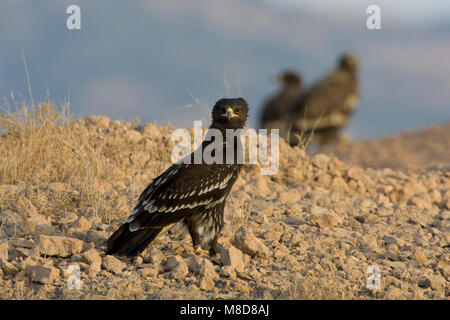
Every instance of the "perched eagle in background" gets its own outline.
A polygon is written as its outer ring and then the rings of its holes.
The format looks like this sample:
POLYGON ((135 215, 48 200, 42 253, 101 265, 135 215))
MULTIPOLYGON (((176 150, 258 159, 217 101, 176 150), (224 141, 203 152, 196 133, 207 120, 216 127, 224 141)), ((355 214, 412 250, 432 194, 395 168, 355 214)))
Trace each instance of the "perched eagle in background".
POLYGON ((358 60, 354 55, 346 54, 339 58, 337 68, 312 87, 301 96, 287 115, 287 125, 282 130, 282 135, 289 135, 289 144, 296 145, 302 143, 299 137, 306 140, 313 132, 313 139, 321 145, 338 140, 338 131, 347 125, 352 114, 359 103, 358 64, 358 60))
POLYGON ((294 71, 285 71, 274 78, 281 86, 280 92, 268 99, 262 108, 262 112, 260 120, 260 128, 267 129, 278 129, 282 128, 282 122, 286 121, 284 117, 292 107, 294 102, 298 99, 302 91, 302 80, 300 75, 294 71))
MULTIPOLYGON (((222 164, 206 164, 202 158, 202 163, 194 164, 194 152, 189 156, 192 164, 186 164, 182 161, 174 164, 150 183, 141 194, 135 207, 128 218, 108 240, 107 254, 114 254, 122 256, 134 257, 144 250, 159 234, 167 229, 176 222, 183 221, 187 226, 196 252, 203 252, 202 248, 208 248, 211 255, 215 255, 217 240, 224 226, 224 213, 225 201, 239 174, 242 164, 226 164, 225 159, 222 164)), ((212 123, 210 127, 221 131, 224 140, 223 145, 223 156, 226 160, 226 129, 241 129, 245 126, 248 115, 248 103, 242 98, 222 99, 217 101, 212 111, 212 123)), ((235 160, 239 139, 235 138, 233 151, 235 160)), ((205 139, 202 143, 202 150, 212 142, 205 139)))

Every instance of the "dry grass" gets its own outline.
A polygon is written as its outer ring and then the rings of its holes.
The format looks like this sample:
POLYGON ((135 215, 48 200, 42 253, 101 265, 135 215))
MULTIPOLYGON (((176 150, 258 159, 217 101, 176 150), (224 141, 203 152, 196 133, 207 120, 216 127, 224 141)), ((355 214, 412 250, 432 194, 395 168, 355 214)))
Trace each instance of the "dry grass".
MULTIPOLYGON (((51 102, 42 102, 34 108, 24 104, 12 111, 9 107, 0 117, 0 130, 4 133, 0 139, 0 209, 4 209, 14 204, 20 195, 25 195, 37 208, 39 212, 46 215, 81 210, 91 207, 106 223, 126 211, 147 181, 137 181, 137 177, 151 178, 156 173, 145 169, 146 160, 168 160, 164 153, 154 149, 147 150, 144 160, 135 156, 148 145, 127 143, 123 136, 126 131, 137 124, 123 124, 116 130, 101 129, 84 125, 83 120, 77 121, 71 113, 68 104, 59 109, 51 102), (117 201, 122 194, 127 197, 122 209, 118 208, 117 201), (63 192, 55 192, 55 183, 63 183, 63 192)), ((162 169, 154 167, 154 171, 162 169)))

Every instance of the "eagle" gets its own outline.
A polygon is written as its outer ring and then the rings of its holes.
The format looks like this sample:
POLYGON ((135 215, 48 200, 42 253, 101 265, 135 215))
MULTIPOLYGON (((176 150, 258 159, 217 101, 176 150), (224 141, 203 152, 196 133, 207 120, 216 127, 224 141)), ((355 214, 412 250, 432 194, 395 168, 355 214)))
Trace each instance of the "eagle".
POLYGON ((263 106, 260 121, 260 128, 267 129, 280 129, 285 116, 292 107, 293 103, 298 99, 302 91, 302 78, 297 72, 290 70, 278 74, 274 79, 281 85, 281 87, 278 93, 268 99, 263 106))
POLYGON ((351 116, 359 103, 358 58, 351 54, 345 54, 339 57, 337 68, 328 74, 322 79, 303 94, 299 98, 287 114, 286 126, 282 128, 283 135, 289 136, 289 144, 296 145, 302 143, 301 139, 307 138, 312 134, 315 141, 321 145, 338 140, 338 134, 339 130, 347 125, 351 116))
MULTIPOLYGON (((196 253, 202 254, 216 255, 217 240, 224 226, 224 211, 226 199, 241 170, 242 165, 234 161, 226 161, 226 152, 233 152, 232 160, 236 160, 240 140, 235 135, 232 147, 229 139, 225 139, 228 128, 234 132, 245 127, 248 115, 248 104, 244 98, 225 98, 217 101, 212 110, 212 123, 209 129, 217 129, 222 133, 223 161, 218 161, 214 163, 206 163, 202 156, 202 161, 195 161, 194 154, 199 148, 187 157, 191 161, 178 161, 157 177, 144 189, 131 213, 124 223, 109 237, 107 244, 107 254, 130 257, 134 257, 141 253, 157 236, 169 228, 172 224, 182 221, 187 227, 196 253)), ((201 145, 202 151, 212 142, 205 138, 201 145)))

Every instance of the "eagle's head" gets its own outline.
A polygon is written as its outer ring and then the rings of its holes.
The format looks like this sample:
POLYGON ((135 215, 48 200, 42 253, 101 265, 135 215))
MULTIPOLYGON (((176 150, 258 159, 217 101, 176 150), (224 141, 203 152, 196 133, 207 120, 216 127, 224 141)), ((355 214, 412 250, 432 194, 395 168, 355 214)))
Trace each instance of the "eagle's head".
POLYGON ((356 72, 358 68, 358 60, 356 56, 349 54, 343 54, 339 59, 338 64, 340 69, 343 70, 354 72, 356 72))
POLYGON ((248 111, 249 109, 248 104, 245 99, 241 98, 225 98, 217 101, 212 111, 212 127, 220 129, 237 129, 242 128, 245 126, 248 116, 248 111))
POLYGON ((302 83, 302 80, 298 73, 294 71, 285 71, 275 76, 275 80, 279 83, 284 87, 300 87, 302 83))

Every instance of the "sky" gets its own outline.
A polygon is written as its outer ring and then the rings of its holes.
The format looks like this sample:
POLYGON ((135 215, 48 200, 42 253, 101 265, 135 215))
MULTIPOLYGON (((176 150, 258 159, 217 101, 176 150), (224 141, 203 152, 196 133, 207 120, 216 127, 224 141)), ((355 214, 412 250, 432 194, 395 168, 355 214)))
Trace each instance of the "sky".
POLYGON ((139 119, 143 122, 170 123, 178 127, 193 127, 193 120, 204 120, 207 126, 210 116, 207 110, 220 98, 226 96, 243 96, 250 104, 249 126, 257 127, 261 107, 265 100, 277 91, 277 86, 270 79, 281 70, 292 69, 299 71, 309 87, 335 67, 338 56, 345 52, 352 52, 360 58, 361 104, 345 133, 355 138, 366 138, 400 132, 450 120, 450 2, 438 0, 423 1, 413 0, 343 0, 337 1, 251 0, 168 0, 164 1, 132 0, 126 2, 118 0, 1 0, 0 5, 0 97, 9 102, 12 91, 17 99, 30 100, 21 52, 24 51, 34 100, 44 99, 49 91, 51 98, 60 104, 69 99, 72 111, 79 117, 98 114, 121 120, 139 119), (381 9, 382 30, 367 30, 366 25, 366 7, 376 3, 381 9), (66 7, 75 3, 81 7, 81 30, 68 30, 66 26, 66 7))

